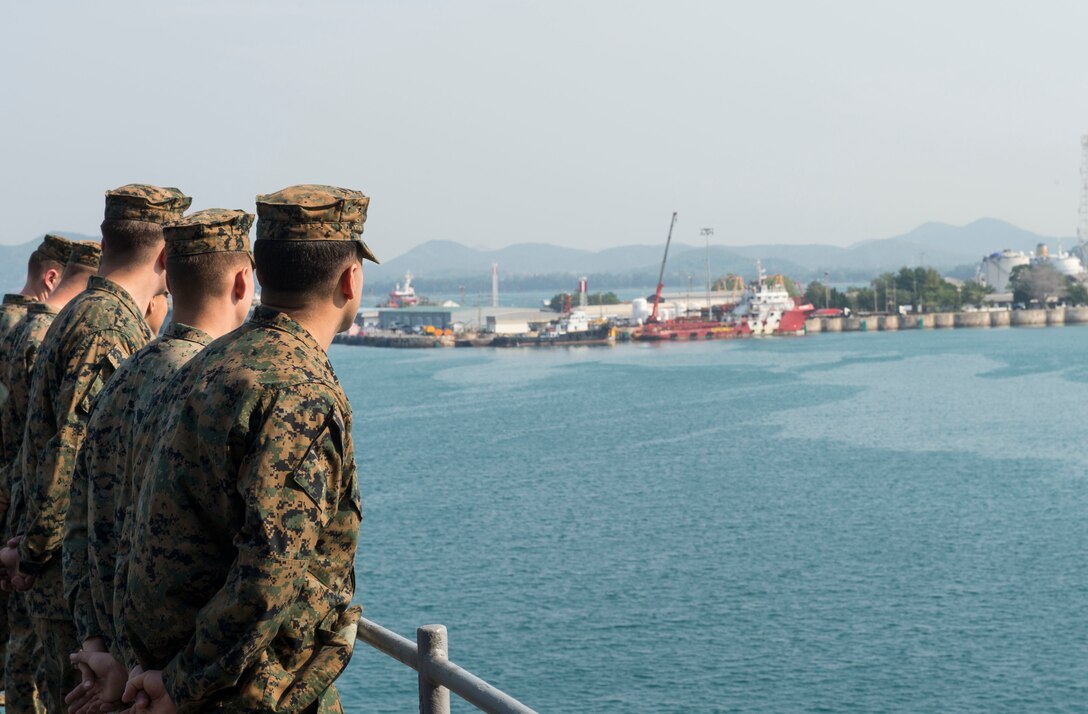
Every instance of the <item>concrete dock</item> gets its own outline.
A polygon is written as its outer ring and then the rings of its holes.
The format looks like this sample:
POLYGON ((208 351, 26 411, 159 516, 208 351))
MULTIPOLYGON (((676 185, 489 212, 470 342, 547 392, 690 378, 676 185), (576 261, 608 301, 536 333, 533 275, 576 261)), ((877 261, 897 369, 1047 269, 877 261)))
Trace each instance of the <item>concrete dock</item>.
POLYGON ((1049 309, 1004 310, 893 315, 856 315, 848 317, 812 317, 805 322, 806 334, 846 332, 890 331, 919 329, 1038 327, 1088 324, 1088 307, 1058 307, 1049 309))

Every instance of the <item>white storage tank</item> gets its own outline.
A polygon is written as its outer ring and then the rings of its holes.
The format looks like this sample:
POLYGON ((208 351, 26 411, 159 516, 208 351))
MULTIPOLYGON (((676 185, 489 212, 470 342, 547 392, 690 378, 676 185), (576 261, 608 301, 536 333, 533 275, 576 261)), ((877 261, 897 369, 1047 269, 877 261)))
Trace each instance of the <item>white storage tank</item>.
POLYGON ((1050 255, 1045 258, 1045 261, 1059 272, 1067 276, 1079 276, 1083 271, 1083 266, 1079 258, 1071 254, 1063 252, 1060 252, 1054 255, 1050 255))
POLYGON ((985 257, 980 264, 978 270, 978 281, 993 288, 995 292, 1007 292, 1009 278, 1014 268, 1023 265, 1027 265, 1031 262, 1029 257, 1024 253, 1006 249, 985 257))

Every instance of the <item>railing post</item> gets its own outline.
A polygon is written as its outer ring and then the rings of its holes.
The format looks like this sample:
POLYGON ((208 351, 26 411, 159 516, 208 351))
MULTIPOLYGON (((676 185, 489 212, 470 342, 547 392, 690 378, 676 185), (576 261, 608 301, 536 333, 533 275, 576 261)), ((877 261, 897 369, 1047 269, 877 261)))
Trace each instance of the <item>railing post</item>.
POLYGON ((446 626, 441 625, 427 625, 417 628, 419 708, 420 714, 450 714, 450 701, 449 690, 445 687, 435 684, 428 674, 431 662, 448 661, 448 643, 446 626))

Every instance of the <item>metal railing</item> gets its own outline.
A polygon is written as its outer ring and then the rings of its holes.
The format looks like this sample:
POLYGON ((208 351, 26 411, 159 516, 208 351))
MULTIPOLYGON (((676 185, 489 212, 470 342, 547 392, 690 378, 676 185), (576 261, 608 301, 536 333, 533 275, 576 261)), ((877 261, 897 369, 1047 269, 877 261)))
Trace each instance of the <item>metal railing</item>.
POLYGON ((359 618, 357 639, 418 671, 419 708, 420 714, 450 714, 450 691, 488 714, 537 714, 532 709, 471 673, 448 660, 448 642, 446 626, 440 625, 426 625, 418 628, 416 643, 365 618, 359 618))

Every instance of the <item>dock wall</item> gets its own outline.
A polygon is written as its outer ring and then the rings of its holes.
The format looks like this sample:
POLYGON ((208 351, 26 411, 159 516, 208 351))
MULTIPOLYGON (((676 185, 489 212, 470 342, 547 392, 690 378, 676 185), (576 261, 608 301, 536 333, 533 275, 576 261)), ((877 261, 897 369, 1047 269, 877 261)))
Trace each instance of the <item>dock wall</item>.
POLYGON ((942 329, 955 327, 955 314, 951 313, 935 313, 933 316, 933 325, 935 328, 942 329))
POLYGON ((1037 327, 1088 324, 1088 307, 1063 308, 1007 311, 989 311, 892 315, 866 315, 862 316, 809 318, 805 325, 807 334, 847 332, 892 331, 923 329, 1037 327))
POLYGON ((1088 307, 1070 307, 1065 309, 1065 324, 1088 324, 1088 307))
POLYGON ((970 312, 968 313, 954 313, 954 327, 961 328, 975 327, 975 328, 992 326, 989 313, 983 312, 970 312))
POLYGON ((1028 326, 1044 326, 1047 324, 1046 311, 1041 309, 1032 309, 1030 310, 1019 310, 1011 312, 1010 323, 1013 326, 1021 327, 1028 326))

